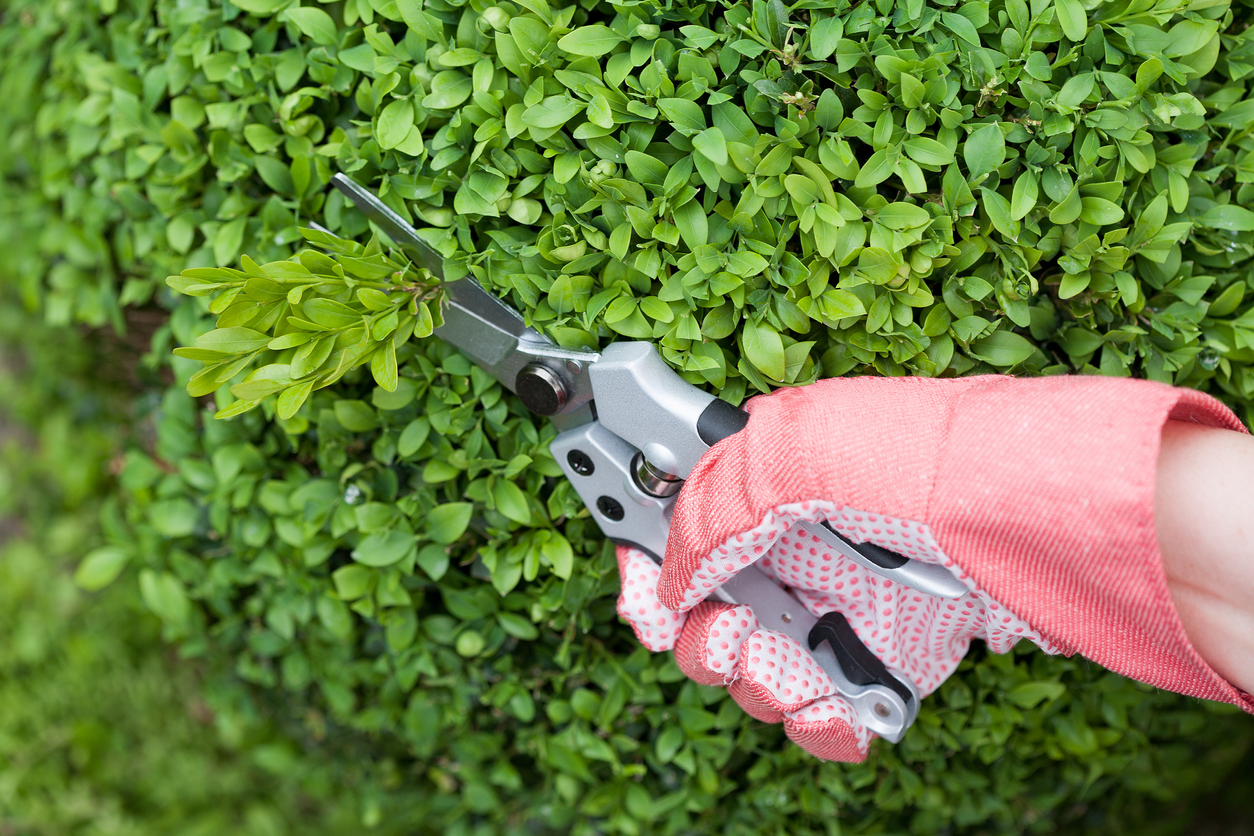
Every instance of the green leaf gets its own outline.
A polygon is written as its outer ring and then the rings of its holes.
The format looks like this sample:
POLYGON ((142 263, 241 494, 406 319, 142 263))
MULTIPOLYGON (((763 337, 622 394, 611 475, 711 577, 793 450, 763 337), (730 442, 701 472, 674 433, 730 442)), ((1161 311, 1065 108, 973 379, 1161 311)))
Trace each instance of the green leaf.
POLYGON ((1079 193, 1078 186, 1072 188, 1067 197, 1051 210, 1049 217, 1052 222, 1058 224, 1069 224, 1078 219, 1083 207, 1082 200, 1079 193))
POLYGON ((746 323, 742 332, 742 346, 745 356, 754 367, 773 380, 783 381, 785 372, 785 352, 780 334, 767 324, 755 325, 746 323))
POLYGON ((361 400, 337 400, 334 405, 334 413, 337 421, 346 429, 351 432, 370 432, 378 426, 378 416, 374 409, 361 400))
POLYGON ((1006 160, 1006 152, 1003 134, 997 124, 990 124, 973 131, 963 146, 963 155, 969 171, 969 177, 973 180, 998 168, 1006 160))
POLYGON ((579 27, 561 38, 558 42, 558 47, 566 52, 577 55, 593 57, 600 57, 610 52, 624 40, 605 25, 597 24, 579 27))
POLYGON ((1036 175, 1030 171, 1025 171, 1016 179, 1010 203, 1010 216, 1012 220, 1020 220, 1027 216, 1036 205, 1039 194, 1039 189, 1036 175))
POLYGON ((1088 25, 1085 10, 1080 0, 1054 0, 1056 13, 1059 23, 1066 37, 1077 44, 1085 40, 1088 29, 1088 25))
POLYGON ((190 619, 191 607, 184 586, 175 575, 163 572, 159 573, 149 569, 145 569, 140 572, 139 582, 142 599, 147 607, 163 621, 175 627, 184 627, 190 619))
POLYGON ((789 174, 784 177, 785 188, 796 204, 800 208, 813 204, 818 198, 818 185, 808 176, 796 174, 789 174))
POLYGON ((625 161, 632 176, 637 182, 659 186, 664 183, 667 172, 667 166, 656 158, 634 150, 628 150, 625 155, 625 161))
POLYGON ((859 171, 855 180, 855 188, 866 188, 877 185, 892 175, 895 164, 886 151, 882 149, 873 153, 859 171))
POLYGON ((888 204, 875 212, 874 219, 879 223, 892 229, 902 230, 920 227, 928 224, 931 220, 931 215, 922 207, 916 205, 900 202, 888 204))
POLYGON ((449 544, 460 538, 468 526, 474 506, 467 502, 454 502, 438 506, 427 513, 424 521, 425 535, 437 543, 449 544))
POLYGON ((404 142, 414 124, 414 116, 411 103, 406 99, 397 99, 388 104, 379 115, 375 136, 381 148, 386 149, 392 149, 404 142))
POLYGON ((954 161, 954 156, 948 147, 933 139, 925 137, 916 137, 903 142, 902 146, 908 156, 922 165, 937 166, 947 165, 954 161))
POLYGON ((119 576, 130 560, 130 552, 118 546, 105 546, 96 549, 86 555, 74 573, 74 581, 81 588, 88 591, 96 591, 107 587, 119 576))
POLYGON ((621 261, 625 259, 629 248, 632 234, 632 230, 629 224, 623 223, 616 227, 610 236, 609 243, 610 252, 614 255, 615 258, 621 261))
POLYGON ((243 242, 243 238, 247 228, 248 217, 240 217, 225 224, 220 228, 213 243, 215 261, 220 264, 226 264, 234 261, 239 253, 243 242))
POLYGON ((231 0, 232 5, 236 6, 246 12, 261 15, 271 14, 282 9, 291 4, 294 0, 231 0))
POLYGON ((662 98, 657 101, 658 107, 669 121, 682 133, 694 133, 701 132, 707 127, 703 111, 699 105, 692 101, 678 98, 662 98))
POLYGON ((334 347, 335 340, 334 336, 328 336, 321 339, 303 344, 293 356, 290 368, 290 376, 294 379, 303 378, 318 371, 329 357, 334 347))
POLYGON ((818 302, 820 311, 824 319, 830 322, 850 317, 865 315, 866 310, 861 299, 851 291, 840 288, 833 288, 820 295, 818 302))
POLYGON ((1242 281, 1237 281, 1226 288, 1209 306, 1207 314, 1212 317, 1223 317, 1232 314, 1243 300, 1246 290, 1246 284, 1242 281))
POLYGON ((187 499, 169 499, 153 503, 148 509, 148 517, 154 529, 166 538, 176 538, 188 536, 194 532, 199 516, 197 508, 187 499))
POLYGON ((1030 357, 1036 350, 1034 345, 1021 335, 1007 331, 997 331, 988 336, 971 343, 970 349, 972 355, 998 368, 1008 368, 1018 365, 1030 357))
POLYGON ((658 736, 654 747, 657 760, 664 764, 670 763, 678 753, 685 741, 685 736, 682 728, 673 724, 667 726, 658 736))
POLYGON ((541 551, 551 567, 554 575, 562 579, 569 579, 573 571, 573 549, 565 537, 559 534, 555 534, 541 546, 541 551))
POLYGON ((717 165, 723 165, 728 162, 727 145, 723 132, 717 128, 712 127, 704 130, 692 138, 694 148, 709 160, 717 165))
POLYGON ((1163 54, 1170 58, 1177 58, 1191 55, 1203 49, 1211 40, 1217 32, 1219 25, 1217 21, 1181 20, 1174 25, 1168 33, 1170 44, 1163 54))
POLYGON ((286 420, 292 418, 299 410, 311 393, 314 385, 313 379, 300 383, 298 383, 286 389, 279 395, 276 405, 276 413, 280 419, 286 420))
POLYGON ((765 258, 755 252, 738 250, 727 254, 727 270, 735 275, 747 278, 763 272, 769 264, 765 258))
POLYGON ((1124 218, 1124 213, 1121 207, 1111 201, 1095 197, 1082 197, 1081 204, 1080 220, 1096 225, 1103 225, 1116 223, 1124 218))
POLYGON ((611 107, 604 95, 597 93, 588 104, 586 113, 588 120, 600 127, 607 129, 613 128, 615 121, 611 107))
POLYGON ((271 338, 266 334, 244 327, 232 327, 209 331, 196 339, 197 348, 232 354, 241 354, 256 351, 266 347, 271 338))
POLYGON ((816 60, 824 60, 834 53, 843 33, 843 26, 840 17, 829 16, 821 19, 812 27, 810 34, 810 56, 816 60))
POLYGON ((902 73, 900 77, 901 81, 901 97, 903 105, 908 108, 917 108, 923 103, 925 87, 921 81, 908 73, 902 73))
POLYGON ((492 490, 492 496, 498 511, 511 520, 526 526, 531 520, 531 512, 526 496, 518 485, 511 481, 503 479, 498 479, 492 490))
POLYGON ((353 600, 367 594, 378 576, 364 565, 348 565, 335 570, 332 574, 332 581, 335 587, 337 595, 344 600, 353 600))
POLYGON ((1006 695, 1009 700, 1022 709, 1033 709, 1044 702, 1051 702, 1062 696, 1067 690, 1064 684, 1051 681, 1035 681, 1020 684, 1009 690, 1006 695))
POLYGON ((974 24, 965 15, 955 12, 942 12, 940 16, 943 24, 960 38, 970 44, 978 46, 981 42, 980 35, 974 24))
POLYGON ((523 122, 532 127, 543 129, 559 128, 581 111, 584 107, 583 103, 571 99, 565 96, 551 96, 524 111, 523 122))
POLYGON ((420 417, 411 421, 402 432, 397 442, 397 451, 401 457, 408 457, 413 455, 418 451, 429 436, 431 425, 428 419, 420 417))
POLYGON ((496 614, 498 621, 505 632, 514 637, 526 641, 536 640, 540 633, 532 622, 514 613, 501 612, 496 614))
POLYGON ((708 237, 708 219, 699 202, 693 199, 673 212, 674 221, 685 244, 692 250, 707 243, 708 237))
POLYGON ((394 392, 398 384, 398 373, 396 353, 394 344, 392 340, 386 340, 372 355, 370 365, 372 375, 378 385, 387 392, 394 392))
POLYGON ((395 564, 416 548, 415 536, 400 529, 372 533, 361 541, 351 553, 353 559, 362 565, 379 568, 395 564))
POLYGON ((305 34, 317 43, 325 46, 334 45, 337 40, 337 29, 334 22, 328 13, 320 9, 312 7, 289 8, 283 15, 294 24, 305 34))
POLYGON ((1200 225, 1208 228, 1232 231, 1254 231, 1254 211, 1235 205, 1219 205, 1208 210, 1196 221, 1200 225))
POLYGON ((437 582, 446 574, 450 561, 447 547, 436 544, 429 544, 418 551, 417 563, 432 580, 437 582))
POLYGON ((302 307, 305 317, 316 324, 329 329, 340 329, 352 327, 361 324, 362 314, 346 305, 333 299, 317 298, 305 302, 302 307))
POLYGON ((201 297, 210 295, 213 291, 221 287, 219 283, 206 282, 181 275, 167 277, 166 282, 171 288, 186 295, 201 297))
MULTIPOLYGON (((316 600, 315 609, 319 621, 327 630, 333 636, 341 641, 346 641, 352 636, 353 624, 352 613, 342 601, 323 594, 316 600)), ((340 595, 346 600, 352 600, 363 595, 364 591, 356 595, 340 595)), ((364 567, 345 567, 334 574, 339 575, 347 569, 360 569, 364 571, 364 567)))
POLYGON ((439 73, 432 79, 430 88, 431 92, 421 100, 422 106, 429 109, 446 110, 458 107, 470 97, 474 89, 473 79, 456 70, 446 70, 439 73))
POLYGON ((423 38, 432 43, 444 43, 443 25, 439 19, 427 12, 422 10, 422 0, 395 0, 396 7, 406 25, 423 38))

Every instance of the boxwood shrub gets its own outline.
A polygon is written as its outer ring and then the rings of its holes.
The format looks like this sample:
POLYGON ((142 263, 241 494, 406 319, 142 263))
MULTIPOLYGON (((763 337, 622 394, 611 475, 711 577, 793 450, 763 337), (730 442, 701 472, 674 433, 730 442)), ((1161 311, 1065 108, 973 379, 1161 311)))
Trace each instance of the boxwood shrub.
POLYGON ((0 25, 1 229, 12 250, 5 284, 48 324, 118 330, 150 351, 124 370, 138 385, 131 444, 117 462, 116 498, 101 515, 106 543, 78 568, 83 586, 130 583, 184 655, 221 661, 312 750, 348 739, 344 759, 371 763, 382 795, 366 823, 407 821, 418 832, 800 833, 1001 832, 1173 827, 1171 813, 1226 772, 1254 738, 1248 719, 1026 648, 1001 657, 974 650, 899 746, 877 745, 863 766, 822 764, 786 744, 779 730, 746 719, 723 692, 687 683, 669 659, 642 651, 614 616, 614 557, 547 453, 553 431, 445 344, 407 336, 421 310, 371 329, 367 354, 355 322, 382 302, 364 291, 406 266, 327 182, 339 170, 376 191, 445 255, 447 277, 473 276, 567 346, 647 338, 690 380, 737 404, 751 394, 835 375, 1132 374, 1212 391, 1250 418, 1254 321, 1245 300, 1254 245, 1251 5, 1227 0, 1071 0, 662 2, 378 0, 10 0, 0 25), (287 339, 296 318, 319 339, 287 339))

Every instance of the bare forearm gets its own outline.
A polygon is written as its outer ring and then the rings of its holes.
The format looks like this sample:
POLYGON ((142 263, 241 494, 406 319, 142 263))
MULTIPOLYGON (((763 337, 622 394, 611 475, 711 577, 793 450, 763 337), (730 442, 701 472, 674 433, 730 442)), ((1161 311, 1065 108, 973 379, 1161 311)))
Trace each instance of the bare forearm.
POLYGON ((1246 692, 1254 692, 1254 437, 1184 422, 1169 421, 1164 429, 1156 487, 1156 525, 1168 586, 1189 638, 1199 652, 1221 676, 1246 692))

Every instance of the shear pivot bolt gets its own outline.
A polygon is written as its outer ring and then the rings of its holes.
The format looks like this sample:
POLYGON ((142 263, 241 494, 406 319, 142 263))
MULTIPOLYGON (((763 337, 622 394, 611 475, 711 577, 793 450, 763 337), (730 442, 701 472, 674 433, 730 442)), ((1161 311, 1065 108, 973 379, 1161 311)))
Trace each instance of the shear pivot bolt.
POLYGON ((515 380, 515 391, 524 404, 531 412, 545 416, 555 415, 566 405, 569 394, 565 383, 557 373, 541 363, 534 362, 522 367, 515 380))

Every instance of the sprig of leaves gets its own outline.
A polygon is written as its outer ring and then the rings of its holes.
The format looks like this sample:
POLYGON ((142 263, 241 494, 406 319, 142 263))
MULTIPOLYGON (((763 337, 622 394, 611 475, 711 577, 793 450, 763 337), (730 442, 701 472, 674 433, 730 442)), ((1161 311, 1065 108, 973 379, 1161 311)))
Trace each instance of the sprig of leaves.
POLYGON ((245 254, 239 270, 224 268, 191 268, 167 279, 167 284, 180 293, 198 297, 213 296, 207 311, 218 315, 217 327, 197 337, 194 347, 175 348, 175 355, 204 362, 206 367, 190 377, 186 390, 193 396, 206 396, 251 368, 229 391, 237 400, 215 413, 219 419, 241 415, 277 395, 276 412, 281 420, 293 417, 314 390, 330 386, 354 368, 367 363, 377 384, 392 393, 399 383, 396 349, 412 336, 427 337, 442 323, 440 279, 400 257, 385 254, 377 236, 364 246, 316 229, 301 229, 303 237, 331 254, 306 248, 293 259, 259 265, 245 254))

